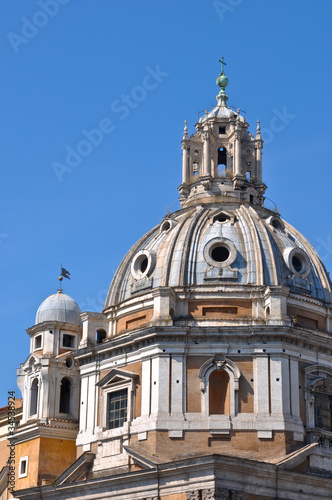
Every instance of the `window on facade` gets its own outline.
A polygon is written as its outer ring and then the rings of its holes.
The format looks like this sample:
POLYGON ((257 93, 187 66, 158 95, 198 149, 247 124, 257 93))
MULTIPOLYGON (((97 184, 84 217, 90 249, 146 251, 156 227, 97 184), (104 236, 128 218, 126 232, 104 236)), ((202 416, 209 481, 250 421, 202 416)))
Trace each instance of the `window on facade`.
POLYGON ((108 428, 113 429, 121 427, 127 420, 128 398, 128 389, 125 389, 114 392, 108 394, 108 428))
POLYGON ((222 148, 224 147, 218 149, 218 176, 224 177, 226 176, 227 160, 227 152, 226 148, 222 148))
POLYGON ((42 335, 37 335, 34 340, 34 350, 36 350, 41 349, 42 345, 42 335))
POLYGON ((332 396, 328 394, 315 393, 315 427, 327 431, 332 432, 332 396))
POLYGON ((28 457, 26 456, 27 457, 23 457, 20 459, 19 470, 19 478, 26 477, 28 472, 28 457))
POLYGON ((209 414, 215 414, 230 415, 230 378, 228 374, 225 370, 216 370, 211 373, 209 380, 209 414))
POLYGON ((65 413, 69 414, 70 412, 70 403, 71 389, 71 385, 70 380, 66 379, 68 378, 64 378, 61 380, 60 397, 60 407, 59 409, 60 413, 65 413))
POLYGON ((72 348, 76 347, 75 346, 75 336, 67 334, 63 334, 63 347, 72 348))
POLYGON ((106 331, 102 329, 96 331, 96 342, 99 344, 103 342, 106 338, 106 331))
POLYGON ((37 412, 38 398, 38 379, 34 379, 31 385, 30 392, 30 416, 33 415, 35 415, 37 412))

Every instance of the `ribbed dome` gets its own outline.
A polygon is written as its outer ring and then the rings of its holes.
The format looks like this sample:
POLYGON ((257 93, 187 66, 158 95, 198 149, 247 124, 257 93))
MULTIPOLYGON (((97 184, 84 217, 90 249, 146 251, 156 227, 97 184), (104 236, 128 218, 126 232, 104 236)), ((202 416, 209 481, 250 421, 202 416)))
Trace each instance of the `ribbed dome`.
POLYGON ((183 287, 230 283, 234 285, 281 286, 288 287, 294 292, 308 295, 328 302, 332 302, 331 285, 329 277, 319 257, 311 245, 302 235, 273 212, 262 207, 255 207, 248 205, 236 205, 211 204, 183 209, 174 213, 140 239, 125 256, 114 277, 106 301, 105 308, 158 287, 183 287))
POLYGON ((38 310, 36 316, 36 324, 41 323, 45 321, 56 321, 70 323, 80 325, 82 324, 81 317, 80 318, 81 311, 79 307, 75 301, 69 296, 60 292, 56 293, 58 294, 53 294, 43 301, 38 310))

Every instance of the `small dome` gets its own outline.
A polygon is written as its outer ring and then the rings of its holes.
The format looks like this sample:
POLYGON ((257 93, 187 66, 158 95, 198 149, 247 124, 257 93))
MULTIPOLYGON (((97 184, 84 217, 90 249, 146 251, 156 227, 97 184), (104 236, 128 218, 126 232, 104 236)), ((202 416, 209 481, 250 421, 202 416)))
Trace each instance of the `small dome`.
POLYGON ((38 309, 36 316, 36 324, 38 324, 47 321, 56 321, 76 324, 81 325, 82 323, 80 315, 81 311, 77 303, 69 296, 60 292, 59 292, 50 296, 44 300, 38 309))

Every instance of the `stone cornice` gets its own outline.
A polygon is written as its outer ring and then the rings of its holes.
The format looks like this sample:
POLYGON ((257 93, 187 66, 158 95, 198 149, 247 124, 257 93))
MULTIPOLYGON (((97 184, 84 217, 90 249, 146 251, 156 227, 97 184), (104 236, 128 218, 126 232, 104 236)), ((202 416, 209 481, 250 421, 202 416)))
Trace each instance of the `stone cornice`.
POLYGON ((217 327, 151 327, 117 337, 113 337, 109 341, 99 345, 86 347, 73 353, 76 360, 82 365, 125 354, 133 353, 153 345, 167 344, 187 346, 217 344, 233 345, 246 343, 251 346, 255 343, 263 343, 267 345, 276 344, 287 344, 311 351, 320 352, 332 356, 332 336, 325 333, 298 327, 269 326, 265 325, 258 326, 247 325, 221 328, 217 327))

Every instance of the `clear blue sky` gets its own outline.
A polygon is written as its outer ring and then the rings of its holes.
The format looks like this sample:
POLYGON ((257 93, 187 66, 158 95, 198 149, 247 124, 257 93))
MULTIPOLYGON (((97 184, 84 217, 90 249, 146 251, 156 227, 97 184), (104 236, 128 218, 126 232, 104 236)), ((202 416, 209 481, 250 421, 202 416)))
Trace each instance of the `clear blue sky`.
POLYGON ((300 230, 320 252, 328 269, 332 269, 331 188, 331 29, 332 3, 325 0, 295 2, 258 0, 188 1, 123 0, 2 0, 0 7, 0 41, 2 76, 0 82, 1 155, 0 182, 1 349, 0 353, 1 381, 0 406, 7 403, 7 390, 16 386, 16 369, 29 355, 29 342, 25 329, 33 325, 38 304, 57 290, 60 262, 70 271, 72 280, 64 282, 64 291, 73 297, 84 310, 100 311, 113 275, 122 257, 138 238, 162 219, 167 206, 178 199, 177 188, 181 181, 181 144, 184 119, 188 120, 189 131, 193 133, 198 111, 214 104, 218 90, 215 81, 220 71, 219 57, 225 55, 229 103, 247 111, 247 118, 254 133, 258 117, 265 134, 263 177, 269 188, 266 194, 278 205, 282 216, 300 230), (78 149, 82 153, 80 158, 71 151, 78 149), (103 131, 89 135, 96 128, 103 131))

